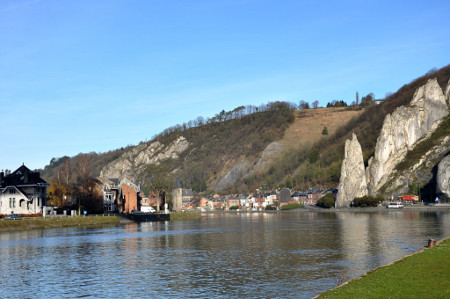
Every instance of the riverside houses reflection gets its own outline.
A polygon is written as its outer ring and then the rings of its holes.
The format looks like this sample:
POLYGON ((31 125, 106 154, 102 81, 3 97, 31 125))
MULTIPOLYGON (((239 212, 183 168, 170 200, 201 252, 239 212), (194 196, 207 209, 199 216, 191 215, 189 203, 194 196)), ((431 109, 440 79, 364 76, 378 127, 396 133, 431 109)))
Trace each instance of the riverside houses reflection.
POLYGON ((1 280, 0 297, 58 297, 165 297, 199 298, 212 297, 239 298, 243 297, 258 298, 263 297, 310 298, 335 286, 337 282, 354 277, 404 256, 424 247, 429 238, 439 239, 450 236, 450 211, 435 212, 405 211, 345 212, 328 212, 304 211, 257 213, 222 213, 204 214, 201 219, 165 222, 130 223, 122 226, 95 228, 74 228, 39 230, 9 233, 0 233, 0 259, 1 280))

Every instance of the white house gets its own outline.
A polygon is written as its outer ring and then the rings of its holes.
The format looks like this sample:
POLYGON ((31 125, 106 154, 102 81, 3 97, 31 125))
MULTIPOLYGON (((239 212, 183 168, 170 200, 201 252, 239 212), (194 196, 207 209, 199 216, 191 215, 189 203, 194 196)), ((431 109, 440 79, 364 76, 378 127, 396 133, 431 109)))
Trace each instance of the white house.
POLYGON ((42 179, 39 172, 30 171, 24 164, 14 172, 7 174, 3 172, 0 173, 0 214, 4 215, 13 214, 38 214, 43 212, 43 207, 46 206, 46 188, 50 185, 42 179))

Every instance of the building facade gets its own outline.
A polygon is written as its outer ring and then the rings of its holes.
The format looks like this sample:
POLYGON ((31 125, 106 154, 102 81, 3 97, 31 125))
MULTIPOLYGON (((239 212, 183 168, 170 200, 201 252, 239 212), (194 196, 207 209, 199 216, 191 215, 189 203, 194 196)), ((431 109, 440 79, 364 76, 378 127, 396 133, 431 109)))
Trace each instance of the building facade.
POLYGON ((47 201, 46 198, 47 191, 46 190, 49 184, 40 177, 40 173, 32 171, 23 165, 13 172, 6 174, 3 172, 0 173, 0 215, 17 214, 38 214, 42 213, 47 201))

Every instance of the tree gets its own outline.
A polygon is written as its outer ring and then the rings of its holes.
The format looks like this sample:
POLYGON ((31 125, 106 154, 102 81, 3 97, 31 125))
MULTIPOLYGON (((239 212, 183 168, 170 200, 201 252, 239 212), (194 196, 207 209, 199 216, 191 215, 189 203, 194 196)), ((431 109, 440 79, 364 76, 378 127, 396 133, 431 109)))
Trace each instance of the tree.
POLYGON ((301 100, 299 104, 299 108, 302 110, 308 109, 310 108, 308 102, 306 102, 302 100, 301 100))
POLYGON ((331 208, 335 206, 335 200, 332 193, 327 193, 326 195, 321 198, 317 201, 317 206, 325 208, 331 208))
POLYGON ((309 156, 308 159, 309 157, 309 162, 312 164, 316 162, 320 159, 320 152, 318 148, 316 147, 314 147, 310 152, 309 156))
POLYGON ((372 104, 375 100, 375 95, 373 93, 369 93, 367 96, 363 97, 362 97, 360 106, 368 106, 372 104))
POLYGON ((80 154, 77 159, 75 171, 76 171, 77 178, 77 182, 80 184, 84 184, 86 182, 90 175, 91 169, 90 160, 87 154, 80 154))
POLYGON ((316 100, 312 103, 314 109, 318 108, 319 102, 320 101, 316 100))
POLYGON ((325 125, 322 131, 322 135, 328 135, 328 130, 326 126, 325 125))
POLYGON ((174 187, 174 179, 171 174, 170 170, 166 165, 162 164, 157 165, 153 164, 148 166, 141 179, 147 187, 146 193, 148 194, 152 192, 157 195, 157 210, 159 211, 162 204, 166 203, 166 197, 174 187))
POLYGON ((75 189, 74 193, 78 196, 78 209, 79 215, 81 212, 81 206, 89 206, 88 202, 92 197, 92 192, 93 190, 91 182, 89 180, 91 169, 90 159, 87 154, 81 154, 77 157, 76 164, 76 168, 75 166, 77 185, 73 187, 75 189))
POLYGON ((60 176, 61 181, 66 187, 69 186, 71 180, 72 174, 71 163, 70 158, 66 157, 68 158, 64 160, 59 168, 58 173, 59 178, 60 176))
POLYGON ((55 181, 53 181, 49 188, 48 186, 47 193, 47 198, 49 203, 54 206, 59 207, 66 205, 65 204, 65 199, 68 193, 68 191, 64 185, 62 185, 55 181))

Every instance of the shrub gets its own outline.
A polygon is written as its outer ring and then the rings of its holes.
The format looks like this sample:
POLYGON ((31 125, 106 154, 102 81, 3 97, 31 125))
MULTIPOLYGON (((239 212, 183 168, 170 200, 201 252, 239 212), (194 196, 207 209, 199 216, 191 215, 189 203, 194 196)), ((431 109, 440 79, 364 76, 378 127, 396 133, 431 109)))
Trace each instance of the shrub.
POLYGON ((378 203, 383 201, 383 199, 378 197, 362 196, 364 197, 356 198, 353 201, 352 207, 377 207, 378 203))
POLYGON ((317 201, 317 206, 324 208, 331 208, 335 206, 335 200, 332 193, 328 193, 317 201))

